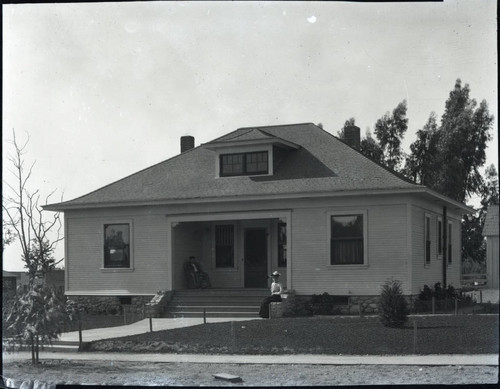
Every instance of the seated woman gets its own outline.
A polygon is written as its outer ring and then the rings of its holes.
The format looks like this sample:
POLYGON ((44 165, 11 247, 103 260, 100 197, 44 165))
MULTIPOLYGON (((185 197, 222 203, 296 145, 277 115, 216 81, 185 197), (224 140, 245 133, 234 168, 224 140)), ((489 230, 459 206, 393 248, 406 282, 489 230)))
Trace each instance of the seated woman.
POLYGON ((204 288, 211 287, 210 279, 207 273, 203 271, 200 264, 196 260, 194 256, 190 256, 184 267, 185 272, 188 279, 188 287, 200 288, 204 288))
POLYGON ((279 281, 280 273, 276 271, 274 271, 271 276, 273 281, 270 288, 271 292, 271 296, 267 297, 262 301, 259 314, 263 318, 269 318, 269 306, 271 302, 282 302, 281 295, 283 291, 282 285, 279 281))

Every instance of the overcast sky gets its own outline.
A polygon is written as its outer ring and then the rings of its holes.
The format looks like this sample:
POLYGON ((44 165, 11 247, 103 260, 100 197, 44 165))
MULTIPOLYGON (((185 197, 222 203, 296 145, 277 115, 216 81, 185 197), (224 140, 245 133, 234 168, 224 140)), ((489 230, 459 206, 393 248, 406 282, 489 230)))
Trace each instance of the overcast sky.
MULTIPOLYGON (((354 117, 363 134, 384 114, 405 98, 408 102, 409 128, 404 141, 405 152, 433 110, 440 118, 446 100, 458 77, 470 85, 472 97, 479 101, 486 99, 495 118, 492 141, 488 150, 488 164, 494 163, 498 168, 496 0, 453 1, 433 3, 246 2, 144 2, 68 4, 12 4, 3 6, 3 156, 9 153, 13 128, 21 140, 30 137, 26 161, 36 161, 32 185, 46 193, 55 189, 67 200, 80 196, 179 153, 179 137, 193 134, 198 145, 241 127, 307 122, 322 123, 325 129, 335 135, 347 118, 354 117)), ((4 252, 4 270, 22 270, 14 244, 4 252)), ((63 257, 61 244, 57 257, 63 257)))

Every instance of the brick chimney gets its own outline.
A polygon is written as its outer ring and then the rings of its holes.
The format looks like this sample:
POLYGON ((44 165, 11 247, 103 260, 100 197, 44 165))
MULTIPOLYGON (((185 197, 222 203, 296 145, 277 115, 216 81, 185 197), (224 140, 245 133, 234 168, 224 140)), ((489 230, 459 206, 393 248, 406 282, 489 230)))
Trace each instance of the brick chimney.
POLYGON ((182 153, 191 149, 194 148, 195 142, 195 138, 192 136, 182 136, 180 139, 180 143, 181 153, 182 153))
POLYGON ((345 135, 344 141, 349 145, 354 148, 358 150, 360 149, 360 128, 356 126, 349 126, 344 129, 344 137, 345 135))

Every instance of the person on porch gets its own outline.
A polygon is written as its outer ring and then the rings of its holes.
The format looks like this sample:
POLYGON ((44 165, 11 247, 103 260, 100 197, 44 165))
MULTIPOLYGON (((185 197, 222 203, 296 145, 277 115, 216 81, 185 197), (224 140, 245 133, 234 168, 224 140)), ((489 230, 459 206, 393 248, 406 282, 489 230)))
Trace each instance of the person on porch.
POLYGON ((271 302, 282 302, 281 295, 283 291, 282 285, 279 281, 280 274, 278 271, 274 271, 271 276, 273 281, 271 285, 270 292, 271 290, 271 296, 266 297, 261 304, 259 315, 263 318, 269 318, 269 306, 271 302))
POLYGON ((211 286, 210 280, 208 274, 202 270, 201 266, 194 256, 189 256, 189 260, 186 264, 185 269, 189 277, 191 277, 195 288, 206 288, 211 286))

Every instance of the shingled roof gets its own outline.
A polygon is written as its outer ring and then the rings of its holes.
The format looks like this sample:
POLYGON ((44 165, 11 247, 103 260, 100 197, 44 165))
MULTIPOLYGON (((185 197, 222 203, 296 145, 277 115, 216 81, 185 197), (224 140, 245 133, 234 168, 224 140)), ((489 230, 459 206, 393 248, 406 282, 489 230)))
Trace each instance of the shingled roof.
POLYGON ((483 229, 483 236, 499 236, 499 205, 490 205, 487 210, 487 212, 483 229))
POLYGON ((80 208, 140 204, 149 204, 176 201, 186 201, 200 199, 221 199, 242 196, 252 197, 294 195, 321 193, 344 193, 363 191, 410 191, 417 188, 425 188, 412 182, 369 159, 334 136, 312 123, 242 128, 115 182, 81 197, 65 202, 47 206, 46 209, 59 210, 80 208), (228 141, 250 141, 263 138, 291 143, 300 147, 291 151, 276 168, 272 176, 247 176, 224 178, 216 177, 213 145, 228 141))

